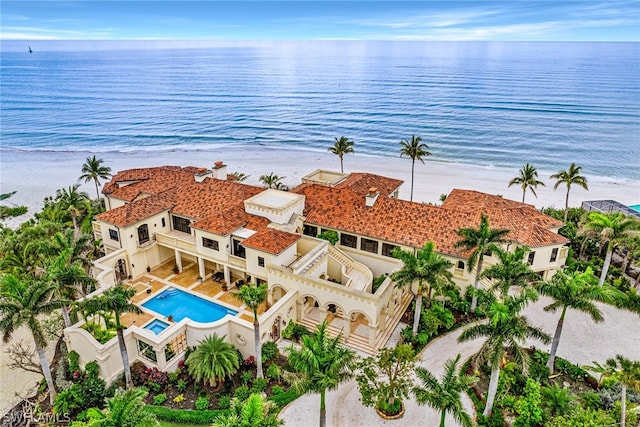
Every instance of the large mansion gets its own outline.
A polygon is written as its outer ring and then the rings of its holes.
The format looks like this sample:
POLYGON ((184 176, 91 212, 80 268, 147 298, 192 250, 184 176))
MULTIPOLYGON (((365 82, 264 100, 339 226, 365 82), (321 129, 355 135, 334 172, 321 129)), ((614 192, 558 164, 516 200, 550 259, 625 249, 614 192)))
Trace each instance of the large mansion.
MULTIPOLYGON (((440 207, 398 199, 401 181, 368 173, 343 174, 319 169, 304 177, 301 184, 287 192, 236 182, 221 161, 211 168, 167 166, 119 171, 103 189, 107 211, 94 218, 94 237, 102 241, 105 255, 94 263, 94 275, 99 282, 98 294, 121 281, 127 281, 137 292, 133 299, 144 311, 141 315, 125 315, 125 338, 131 361, 140 360, 164 370, 174 370, 185 349, 213 333, 226 336, 247 358, 254 350, 252 313, 232 295, 232 291, 246 283, 268 283, 268 302, 260 310, 261 342, 280 339, 282 329, 291 321, 311 327, 327 319, 332 333, 342 333, 347 345, 371 354, 385 344, 413 297, 415 289, 396 288, 389 275, 403 266, 391 253, 396 248, 415 251, 431 240, 437 251, 453 262, 453 280, 463 288, 474 281, 474 271, 468 269, 466 253, 455 246, 458 228, 477 227, 482 213, 488 216, 491 227, 510 229, 508 250, 522 244, 531 248, 525 258, 542 278, 548 278, 565 263, 567 240, 556 233, 562 223, 536 210, 533 206, 470 190, 453 190, 440 207), (230 311, 217 321, 193 321, 199 306, 188 304, 192 314, 179 319, 145 306, 176 289, 230 311), (335 245, 317 235, 328 230, 338 233, 335 245)), ((65 331, 66 344, 80 354, 82 363, 97 359, 104 377, 110 379, 123 370, 116 339, 100 344, 82 327, 83 320, 65 331)))

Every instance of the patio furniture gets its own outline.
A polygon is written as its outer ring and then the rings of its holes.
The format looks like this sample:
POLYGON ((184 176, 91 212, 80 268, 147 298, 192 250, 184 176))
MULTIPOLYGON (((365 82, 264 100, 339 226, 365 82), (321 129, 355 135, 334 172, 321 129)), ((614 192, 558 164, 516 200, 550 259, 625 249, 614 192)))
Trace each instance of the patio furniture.
POLYGON ((222 282, 224 279, 224 272, 220 271, 216 271, 218 272, 213 273, 212 278, 214 281, 218 282, 222 282))

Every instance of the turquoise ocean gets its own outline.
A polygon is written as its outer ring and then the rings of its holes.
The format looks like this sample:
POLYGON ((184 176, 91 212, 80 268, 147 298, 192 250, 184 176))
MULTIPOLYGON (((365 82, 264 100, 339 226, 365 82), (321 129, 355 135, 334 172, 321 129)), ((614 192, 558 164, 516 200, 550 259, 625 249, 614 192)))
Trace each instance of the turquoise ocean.
POLYGON ((587 175, 640 179, 640 47, 639 43, 435 42, 272 42, 251 46, 241 43, 232 46, 163 48, 161 43, 2 42, 0 49, 0 152, 125 152, 266 147, 326 151, 336 137, 344 135, 354 140, 357 153, 379 156, 398 156, 398 142, 416 133, 429 145, 433 160, 517 169, 529 161, 541 170, 558 171, 576 161, 587 175))

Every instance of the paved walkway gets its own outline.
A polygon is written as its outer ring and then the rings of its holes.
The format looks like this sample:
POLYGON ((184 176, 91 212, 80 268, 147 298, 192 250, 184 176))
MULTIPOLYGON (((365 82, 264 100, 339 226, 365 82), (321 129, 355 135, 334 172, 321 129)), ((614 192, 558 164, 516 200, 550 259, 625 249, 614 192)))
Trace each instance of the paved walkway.
MULTIPOLYGON (((566 316, 563 333, 557 355, 580 364, 590 364, 595 360, 601 362, 619 353, 636 360, 640 359, 640 317, 636 314, 623 311, 608 306, 602 306, 605 318, 604 322, 596 324, 586 315, 575 311, 569 311, 566 316)), ((400 420, 388 421, 380 419, 373 408, 363 406, 360 401, 360 393, 354 380, 340 386, 336 391, 327 393, 327 427, 388 426, 420 425, 430 426, 439 424, 439 414, 428 406, 418 406, 413 398, 405 400, 406 410, 404 417, 400 420)), ((430 343, 421 354, 419 365, 429 369, 438 377, 442 374, 444 362, 460 353, 464 360, 476 353, 482 344, 482 340, 476 340, 459 344, 457 340, 463 329, 459 329, 430 343)), ((285 420, 285 425, 290 427, 319 425, 319 409, 320 399, 318 394, 303 396, 292 403, 281 412, 280 417, 285 420)), ((554 332, 559 313, 553 314, 545 313, 542 309, 550 300, 542 299, 527 308, 524 312, 532 324, 542 327, 550 334, 554 332)), ((452 418, 447 417, 446 426, 459 426, 452 418)), ((528 342, 527 346, 535 345, 544 349, 549 349, 537 342, 528 342)), ((467 396, 464 405, 470 413, 471 403, 467 396)))

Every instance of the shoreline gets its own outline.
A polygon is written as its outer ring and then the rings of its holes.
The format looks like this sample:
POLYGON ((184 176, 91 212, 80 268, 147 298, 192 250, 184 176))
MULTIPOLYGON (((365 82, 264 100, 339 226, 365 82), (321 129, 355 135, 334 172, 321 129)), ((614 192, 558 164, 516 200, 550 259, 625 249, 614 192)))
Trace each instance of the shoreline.
MULTIPOLYGON (((204 150, 166 150, 160 151, 102 152, 95 153, 114 173, 126 169, 168 165, 210 167, 219 159, 226 164, 229 172, 240 172, 249 175, 245 183, 261 186, 258 176, 272 172, 285 177, 282 182, 292 187, 300 184, 302 177, 316 169, 339 170, 339 158, 325 150, 277 148, 262 146, 225 146, 218 149, 204 150)), ((2 202, 7 206, 24 205, 30 210, 23 216, 6 220, 4 225, 14 228, 42 209, 44 197, 55 196, 56 190, 75 184, 81 174, 81 168, 86 158, 95 154, 89 151, 56 152, 1 150, 0 155, 0 193, 18 192, 2 202)), ((508 187, 508 181, 518 174, 518 169, 440 161, 427 157, 424 165, 418 161, 415 166, 414 201, 437 204, 441 194, 447 194, 454 188, 470 189, 493 194, 500 194, 509 199, 522 201, 522 193, 519 186, 508 187)), ((627 205, 640 204, 640 180, 595 176, 591 176, 583 170, 589 185, 589 191, 572 186, 569 205, 578 206, 585 200, 613 199, 627 205)), ((356 154, 344 155, 345 172, 368 172, 404 180, 400 190, 400 198, 409 199, 411 180, 411 160, 407 158, 381 156, 372 154, 356 154)), ((546 207, 563 208, 566 189, 563 185, 553 191, 554 180, 549 180, 549 175, 558 172, 540 169, 538 178, 547 184, 536 189, 537 199, 528 191, 525 202, 540 208, 546 207)), ((94 183, 82 183, 80 189, 95 198, 94 183)))

